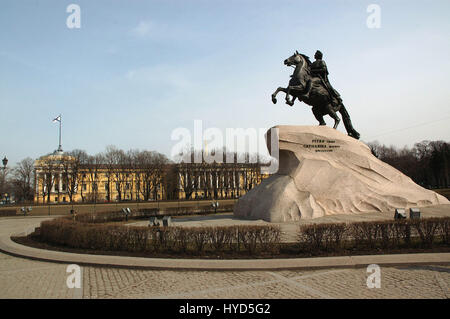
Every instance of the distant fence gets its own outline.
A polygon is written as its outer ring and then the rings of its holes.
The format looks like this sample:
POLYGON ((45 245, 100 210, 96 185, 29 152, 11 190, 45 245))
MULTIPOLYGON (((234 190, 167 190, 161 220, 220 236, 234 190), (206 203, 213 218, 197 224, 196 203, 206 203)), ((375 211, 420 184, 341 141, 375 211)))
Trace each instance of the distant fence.
POLYGON ((15 216, 16 214, 16 210, 14 209, 9 209, 5 210, 0 210, 0 217, 7 216, 15 216))
MULTIPOLYGON (((133 210, 157 209, 163 211, 169 209, 172 213, 175 209, 181 212, 206 208, 211 208, 212 200, 182 200, 178 201, 162 201, 140 202, 128 202, 106 203, 97 204, 89 203, 63 204, 39 205, 32 205, 32 211, 27 214, 36 216, 41 215, 68 215, 72 208, 78 213, 92 213, 118 211, 128 207, 133 210)), ((232 207, 237 200, 238 199, 222 199, 216 200, 220 203, 218 211, 222 211, 225 206, 232 211, 232 207)), ((14 207, 0 207, 0 212, 6 210, 13 209, 15 208, 18 212, 22 206, 27 207, 31 205, 19 205, 14 207)))
MULTIPOLYGON (((233 205, 223 205, 225 206, 215 209, 212 207, 190 207, 178 208, 174 207, 170 208, 163 208, 159 209, 155 208, 148 209, 141 209, 137 210, 131 209, 131 212, 127 215, 121 210, 105 212, 78 214, 76 217, 76 222, 87 223, 100 223, 117 222, 135 219, 144 219, 153 216, 171 216, 218 213, 230 211, 233 209, 233 205)), ((65 218, 71 218, 70 216, 65 218)))

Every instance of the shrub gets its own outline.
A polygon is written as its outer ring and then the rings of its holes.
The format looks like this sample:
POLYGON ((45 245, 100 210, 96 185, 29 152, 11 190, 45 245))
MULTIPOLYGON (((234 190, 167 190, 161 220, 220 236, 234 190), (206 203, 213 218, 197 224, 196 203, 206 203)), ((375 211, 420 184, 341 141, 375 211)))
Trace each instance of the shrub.
POLYGON ((258 241, 260 245, 262 250, 268 252, 275 253, 279 252, 280 246, 281 231, 279 227, 270 225, 269 226, 261 228, 260 229, 258 233, 258 241))
POLYGON ((403 241, 403 245, 410 246, 411 244, 411 228, 410 221, 408 220, 398 220, 393 222, 392 237, 392 242, 393 246, 400 246, 403 241))
POLYGON ((218 252, 220 252, 224 250, 227 245, 230 246, 233 241, 235 234, 234 228, 228 227, 212 227, 207 230, 208 237, 208 241, 214 249, 218 252))
POLYGON ((257 226, 253 226, 241 225, 237 227, 237 231, 240 242, 247 251, 250 255, 251 254, 255 253, 258 241, 259 233, 259 232, 261 228, 257 226))
POLYGON ((207 228, 203 227, 200 227, 196 228, 191 228, 188 230, 189 234, 193 241, 194 246, 197 253, 202 253, 208 238, 207 232, 207 228))
POLYGON ((427 247, 431 247, 438 229, 439 224, 445 222, 441 219, 437 218, 431 218, 427 219, 421 219, 411 220, 411 224, 416 231, 419 235, 422 244, 427 247))
POLYGON ((160 228, 158 227, 150 227, 149 230, 151 247, 154 252, 158 252, 161 251, 162 247, 161 243, 160 228))
POLYGON ((173 227, 172 229, 173 235, 176 240, 174 242, 174 247, 176 247, 182 252, 186 252, 188 247, 189 241, 189 234, 188 230, 184 227, 173 227))
POLYGON ((443 219, 438 225, 439 231, 442 237, 442 242, 448 245, 450 243, 449 239, 450 233, 450 219, 443 219))
POLYGON ((350 229, 350 233, 354 240, 355 247, 359 248, 363 248, 368 247, 373 249, 375 246, 380 236, 380 222, 359 222, 351 224, 350 229))
POLYGON ((345 240, 348 233, 347 225, 342 223, 338 224, 328 224, 329 226, 328 236, 329 247, 332 247, 337 250, 343 248, 343 241, 345 240))
POLYGON ((328 241, 325 238, 330 228, 330 224, 312 224, 308 225, 301 225, 300 228, 299 238, 302 248, 309 251, 322 250, 326 249, 328 241))
POLYGON ((330 250, 335 251, 345 246, 351 249, 355 249, 368 248, 373 249, 379 246, 383 248, 398 248, 404 245, 408 247, 412 245, 411 237, 419 237, 422 246, 431 247, 437 237, 442 237, 442 243, 448 244, 449 237, 450 217, 440 218, 414 219, 390 221, 361 222, 346 224, 313 224, 300 226, 298 237, 299 243, 301 248, 310 252, 328 251, 330 250))
POLYGON ((301 243, 301 247, 305 250, 312 251, 319 250, 327 251, 331 249, 338 249, 342 248, 343 242, 348 231, 346 224, 327 224, 322 224, 301 225, 299 231, 300 231, 299 238, 301 243))

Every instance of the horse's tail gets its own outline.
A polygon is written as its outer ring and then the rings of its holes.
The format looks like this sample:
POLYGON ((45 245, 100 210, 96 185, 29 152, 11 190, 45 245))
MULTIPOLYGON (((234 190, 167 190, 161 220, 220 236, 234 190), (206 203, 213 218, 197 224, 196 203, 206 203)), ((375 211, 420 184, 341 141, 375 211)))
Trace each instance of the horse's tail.
POLYGON ((353 127, 352 124, 350 117, 344 105, 344 104, 341 103, 340 107, 339 112, 342 116, 342 119, 346 130, 349 135, 357 139, 359 139, 360 135, 353 127))

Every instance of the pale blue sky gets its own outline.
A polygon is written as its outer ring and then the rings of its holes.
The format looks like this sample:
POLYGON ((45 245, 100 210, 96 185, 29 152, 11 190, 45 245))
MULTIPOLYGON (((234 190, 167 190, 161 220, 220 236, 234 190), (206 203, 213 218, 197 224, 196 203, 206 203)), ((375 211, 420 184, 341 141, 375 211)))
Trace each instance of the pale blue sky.
POLYGON ((28 156, 34 158, 57 149, 57 125, 50 121, 61 112, 63 117, 63 150, 83 149, 92 154, 102 151, 111 143, 122 149, 150 149, 169 154, 174 143, 170 138, 172 130, 178 127, 193 128, 195 118, 203 120, 203 127, 234 128, 268 128, 276 124, 317 125, 309 106, 297 102, 293 108, 284 104, 282 94, 277 105, 271 104, 270 95, 277 87, 286 85, 292 70, 281 63, 296 50, 313 57, 315 50, 320 49, 329 68, 331 82, 342 95, 355 127, 361 134, 361 139, 402 146, 423 140, 450 140, 449 40, 450 30, 450 1, 333 1, 264 1, 242 0, 124 1, 1 0, 0 8, 0 157, 7 156, 12 164, 28 156), (67 29, 66 24, 66 8, 71 2, 81 6, 81 29, 67 29), (381 6, 381 29, 370 29, 366 27, 367 7, 371 2, 381 6))

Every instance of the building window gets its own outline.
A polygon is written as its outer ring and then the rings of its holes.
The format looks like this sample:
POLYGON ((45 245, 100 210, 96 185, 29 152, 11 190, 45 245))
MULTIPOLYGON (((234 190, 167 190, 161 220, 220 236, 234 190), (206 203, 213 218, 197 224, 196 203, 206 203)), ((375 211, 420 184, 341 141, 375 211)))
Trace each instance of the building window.
POLYGON ((66 197, 62 197, 63 202, 66 202, 66 197))
POLYGON ((87 185, 86 184, 82 184, 82 190, 85 191, 87 190, 87 185))
POLYGON ((58 197, 55 197, 54 200, 56 202, 58 202, 58 197))
POLYGON ((108 188, 108 183, 105 183, 105 191, 108 191, 109 187, 108 188))

